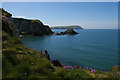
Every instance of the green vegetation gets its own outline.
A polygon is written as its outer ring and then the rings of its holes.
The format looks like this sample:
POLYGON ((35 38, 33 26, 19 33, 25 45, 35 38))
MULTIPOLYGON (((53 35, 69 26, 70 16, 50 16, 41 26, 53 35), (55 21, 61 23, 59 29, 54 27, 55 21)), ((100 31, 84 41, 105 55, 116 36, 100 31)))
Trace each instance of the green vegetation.
POLYGON ((65 68, 69 66, 59 67, 53 66, 53 63, 47 58, 46 54, 44 54, 42 50, 38 52, 32 49, 28 48, 21 42, 20 38, 10 35, 15 29, 11 29, 12 25, 11 26, 9 21, 9 24, 7 20, 3 20, 3 25, 4 25, 2 29, 3 29, 2 32, 2 77, 3 79, 8 78, 24 78, 29 79, 34 78, 46 78, 50 80, 54 80, 58 79, 62 80, 67 78, 69 80, 80 80, 82 78, 115 78, 116 79, 120 78, 120 71, 117 70, 120 69, 120 67, 118 66, 113 67, 110 71, 111 72, 98 71, 94 72, 89 70, 76 67, 71 67, 71 69, 65 68))
POLYGON ((3 57, 3 75, 2 73, 3 78, 34 78, 49 77, 53 78, 54 77, 62 77, 60 78, 67 77, 67 78, 76 77, 86 78, 93 77, 91 76, 85 72, 85 70, 80 69, 76 70, 78 69, 70 70, 65 69, 62 67, 56 67, 52 65, 52 62, 47 59, 42 52, 43 51, 38 52, 32 49, 30 49, 26 47, 22 44, 18 38, 11 38, 11 40, 7 40, 3 41, 3 50, 2 48, 3 53, 1 54, 3 54, 2 59, 3 57), (87 76, 81 76, 85 74, 87 76))
POLYGON ((39 20, 35 19, 36 20, 32 20, 32 22, 43 23, 39 20))
POLYGON ((81 78, 118 78, 118 77, 120 78, 119 74, 117 74, 118 70, 119 67, 115 67, 111 69, 111 72, 107 72, 107 73, 103 71, 90 72, 90 71, 85 69, 79 68, 75 68, 71 70, 66 69, 62 67, 57 67, 53 66, 52 62, 45 57, 43 53, 43 51, 38 52, 32 49, 28 48, 22 44, 18 38, 11 38, 11 40, 7 40, 3 41, 3 47, 2 52, 3 50, 3 57, 2 55, 3 61, 3 75, 2 73, 3 78, 49 78, 66 78, 71 79, 76 78, 74 79, 79 80, 81 78))
POLYGON ((2 10, 2 15, 6 16, 7 17, 11 17, 13 15, 11 14, 6 11, 0 8, 0 10, 2 10))

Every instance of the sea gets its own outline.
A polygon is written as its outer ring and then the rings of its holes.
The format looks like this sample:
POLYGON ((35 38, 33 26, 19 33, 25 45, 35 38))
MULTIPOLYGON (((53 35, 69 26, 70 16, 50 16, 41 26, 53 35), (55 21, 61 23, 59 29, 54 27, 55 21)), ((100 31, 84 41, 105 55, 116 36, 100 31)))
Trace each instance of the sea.
MULTIPOLYGON (((43 36, 35 36, 23 37, 21 38, 23 43, 28 47, 34 49, 38 51, 43 50, 43 53, 46 49, 50 55, 51 60, 59 60, 63 65, 78 66, 84 68, 88 67, 89 68, 94 68, 97 70, 109 71, 112 67, 118 65, 118 30, 116 29, 74 29, 75 31, 79 33, 80 34, 74 35, 61 35, 43 36)), ((57 33, 66 31, 66 29, 52 29, 53 32, 57 33)))

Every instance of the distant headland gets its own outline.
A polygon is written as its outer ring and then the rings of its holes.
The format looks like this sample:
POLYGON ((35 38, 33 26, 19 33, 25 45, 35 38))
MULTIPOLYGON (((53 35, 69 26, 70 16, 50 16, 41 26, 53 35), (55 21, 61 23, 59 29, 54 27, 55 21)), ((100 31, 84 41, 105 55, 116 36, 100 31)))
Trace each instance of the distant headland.
POLYGON ((77 25, 72 25, 68 26, 54 26, 49 28, 54 29, 69 29, 67 28, 72 29, 83 29, 81 26, 77 25))

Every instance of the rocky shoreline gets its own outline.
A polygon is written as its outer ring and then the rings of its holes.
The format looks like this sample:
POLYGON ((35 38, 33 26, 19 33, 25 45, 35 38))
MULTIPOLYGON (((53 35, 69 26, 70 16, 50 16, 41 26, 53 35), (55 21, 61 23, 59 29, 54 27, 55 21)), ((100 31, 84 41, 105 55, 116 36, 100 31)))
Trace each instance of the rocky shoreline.
POLYGON ((16 26, 17 29, 20 35, 27 36, 38 36, 49 35, 53 33, 49 26, 48 25, 44 25, 41 21, 36 19, 34 20, 19 18, 12 18, 13 21, 16 26))
MULTIPOLYGON (((54 34, 54 32, 52 32, 52 30, 49 28, 49 26, 45 26, 45 25, 43 25, 43 23, 38 20, 38 22, 33 22, 31 23, 31 20, 26 20, 26 19, 19 19, 19 18, 17 19, 17 18, 12 18, 12 14, 9 13, 8 12, 2 9, 2 12, 3 12, 3 16, 2 16, 2 26, 3 26, 2 31, 6 32, 7 34, 9 34, 10 37, 16 37, 18 38, 23 36, 43 36, 43 35, 53 35, 54 34), (35 31, 38 30, 38 32, 34 32, 34 28, 36 29, 35 31), (32 25, 32 26, 29 28, 30 25, 32 25), (32 30, 31 27, 34 27, 32 30), (29 32, 29 29, 31 29, 30 32, 29 32), (34 27, 34 25, 37 25, 34 27), (22 33, 22 32, 25 32, 25 33, 22 33), (34 25, 32 25, 33 23, 34 25), (28 33, 30 33, 28 34, 28 33), (23 24, 22 23, 23 23, 23 24), (24 25, 24 26, 23 25, 24 25), (22 27, 22 28, 21 27, 22 27), (36 29, 37 28, 37 29, 36 29), (40 29, 40 30, 39 30, 40 29)), ((45 54, 44 55, 50 61, 53 63, 54 66, 64 66, 58 60, 50 60, 50 57, 49 54, 47 50, 45 50, 45 54)), ((18 53, 18 54, 27 54, 22 52, 22 48, 17 48, 18 50, 20 50, 18 53)), ((4 36, 2 36, 3 37, 3 42, 4 42, 4 40, 6 40, 6 38, 4 36)), ((31 54, 29 51, 28 54, 31 54)), ((22 44, 20 40, 20 43, 22 44)), ((29 48, 28 49, 29 49, 29 48)))
MULTIPOLYGON (((79 34, 72 29, 68 29, 64 32, 56 33, 52 32, 52 33, 45 35, 47 34, 41 35, 43 36, 47 36, 60 35, 74 35, 79 34)), ((34 35, 30 35, 20 34, 20 38, 21 37, 33 36, 34 35)))

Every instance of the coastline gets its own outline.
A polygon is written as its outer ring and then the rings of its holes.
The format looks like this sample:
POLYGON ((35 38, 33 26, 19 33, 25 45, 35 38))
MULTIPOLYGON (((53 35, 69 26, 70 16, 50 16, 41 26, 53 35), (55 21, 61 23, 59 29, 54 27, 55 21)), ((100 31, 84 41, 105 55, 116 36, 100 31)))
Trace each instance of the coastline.
MULTIPOLYGON (((72 42, 75 43, 76 44, 72 44, 74 45, 77 44, 78 44, 76 40, 74 39, 79 39, 78 38, 78 36, 84 36, 84 38, 88 37, 84 35, 88 35, 88 33, 84 31, 89 31, 93 33, 90 34, 93 34, 94 33, 99 31, 101 33, 98 34, 102 35, 101 32, 104 30, 100 30, 98 29, 97 31, 95 30, 76 30, 81 32, 77 32, 81 34, 74 36, 75 35, 71 36, 58 36, 60 35, 56 36, 44 36, 40 38, 39 37, 35 38, 35 36, 32 42, 30 40, 31 44, 31 46, 28 40, 32 39, 32 37, 27 39, 28 38, 22 39, 25 40, 25 45, 29 44, 28 45, 28 47, 34 48, 34 49, 38 51, 42 49, 47 49, 50 54, 50 55, 53 59, 57 59, 58 57, 58 59, 62 64, 62 62, 66 65, 69 65, 74 66, 74 65, 82 67, 82 64, 84 64, 84 66, 83 67, 84 68, 88 67, 97 69, 98 70, 109 71, 109 69, 117 65, 115 64, 117 63, 113 64, 113 63, 117 61, 116 60, 117 59, 112 59, 113 56, 115 58, 114 55, 110 57, 107 57, 108 59, 107 60, 103 58, 102 58, 102 55, 105 57, 104 55, 105 55, 108 56, 112 55, 113 52, 110 53, 112 54, 109 54, 108 54, 112 49, 113 50, 115 49, 111 47, 108 47, 107 46, 103 44, 104 45, 100 44, 101 45, 97 44, 97 45, 92 43, 90 44, 84 43, 86 44, 81 44, 85 42, 83 42, 82 38, 79 38, 80 40, 81 39, 82 41, 80 41, 81 45, 80 43, 81 46, 77 46, 77 45, 73 48, 68 46, 72 46, 71 45, 67 45, 72 42), (92 59, 94 59, 94 57, 92 58, 92 54, 93 55, 102 53, 101 55, 98 55, 101 56, 101 58, 97 58, 100 62, 100 60, 104 59, 103 61, 105 60, 106 62, 102 63, 101 61, 101 63, 97 65, 98 64, 94 64, 94 63, 98 63, 96 62, 98 61, 94 62, 94 60, 93 62, 89 62, 89 63, 90 65, 86 65, 89 64, 87 63, 85 65, 83 60, 83 63, 82 61, 82 59, 86 59, 84 58, 80 57, 76 57, 77 59, 75 60, 74 57, 73 58, 74 61, 69 62, 70 61, 66 59, 68 59, 72 60, 72 58, 71 56, 59 56, 61 55, 65 54, 66 55, 70 55, 74 54, 72 55, 75 56, 73 55, 84 56, 86 55, 82 55, 76 54, 77 52, 75 51, 71 53, 71 50, 69 49, 76 50, 79 48, 77 47, 82 48, 82 50, 77 51, 81 53, 79 54, 83 54, 82 52, 83 50, 86 51, 87 51, 88 48, 88 52, 84 53, 85 54, 86 54, 90 55, 90 54, 87 53, 91 53, 91 54, 90 58, 91 56, 92 59), (103 46, 107 47, 108 50, 110 49, 110 50, 110 51, 105 50, 106 51, 101 52, 103 51, 101 49, 105 47, 103 46), (66 43, 66 41, 67 37, 69 39, 75 38, 72 40, 68 41, 68 39, 66 43), (116 61, 112 61, 111 60, 111 64, 107 64, 110 63, 110 59, 115 60, 116 61), (100 47, 95 50, 94 50, 95 48, 94 47, 97 47, 98 46, 100 47), (81 62, 74 62, 76 61, 76 60, 80 60, 81 62), (41 46, 39 46, 36 44, 41 44, 41 46), (43 44, 50 44, 48 46, 43 44), (89 47, 92 50, 90 51, 89 52, 89 47), (63 45, 65 46, 62 46, 61 44, 64 43, 63 45), (51 45, 52 45, 52 47, 48 47, 51 45), (95 51, 95 53, 93 54, 92 53, 93 52, 95 51), (101 65, 100 64, 103 64, 103 66, 101 65), (56 40, 56 42, 53 41, 56 40), (73 40, 76 41, 74 42, 73 41, 73 40), (107 61, 109 63, 106 63, 107 61), (42 45, 44 46, 43 48, 42 45), (65 51, 68 50, 67 52, 65 51), (94 32, 92 31, 96 31, 94 32), (32 45, 33 43, 33 47, 32 45), (106 53, 104 52, 107 52, 107 53, 106 53), (56 55, 60 55, 58 56, 56 55), (64 61, 65 59, 65 63, 64 61), (68 64, 66 63, 68 62, 68 64), (94 65, 91 64, 93 63, 93 64, 94 65), (92 48, 93 47, 93 50, 92 48), (99 49, 101 50, 98 50, 99 49), (104 53, 106 54, 104 54, 103 53, 104 53), (81 59, 78 59, 79 58, 81 59)), ((111 31, 113 30, 110 30, 110 32, 108 32, 109 30, 108 29, 106 34, 108 35, 112 34, 111 31), (109 34, 107 33, 111 33, 109 34)), ((102 38, 97 34, 94 36, 98 35, 99 38, 102 38)), ((89 61, 89 59, 87 59, 85 60, 88 61, 87 60, 89 61)), ((112 35, 114 35, 117 33, 113 32, 114 33, 116 33, 112 35)), ((109 38, 106 37, 106 39, 109 39, 109 38)), ((89 58, 89 57, 90 56, 85 56, 87 57, 89 58)), ((89 38, 88 42, 89 42, 90 38, 89 38)), ((113 38, 112 42, 114 40, 113 38)), ((114 38, 116 39, 115 36, 114 38)), ((105 40, 105 39, 101 39, 104 40, 105 40)), ((106 33, 106 30, 105 31, 106 33)), ((94 40, 94 37, 93 38, 94 40)), ((109 41, 108 42, 109 44, 109 41)), ((115 48, 116 50, 116 47, 115 48)))
POLYGON ((19 38, 19 36, 15 35, 17 31, 14 27, 16 26, 12 25, 11 16, 11 15, 9 16, 3 16, 2 19, 3 26, 2 35, 3 42, 2 43, 3 47, 2 48, 3 66, 3 75, 2 75, 4 79, 7 78, 38 78, 45 77, 47 78, 52 77, 50 78, 58 77, 62 78, 66 77, 70 79, 73 77, 86 78, 98 78, 96 77, 105 78, 109 78, 114 77, 112 78, 117 78, 119 77, 119 73, 116 69, 120 68, 119 67, 115 67, 115 69, 111 70, 111 72, 106 73, 103 71, 97 71, 91 68, 85 68, 87 69, 80 68, 77 66, 73 66, 75 67, 68 65, 61 65, 61 63, 57 60, 54 61, 54 64, 50 59, 49 51, 48 53, 46 49, 45 52, 45 53, 41 50, 42 51, 37 51, 33 49, 31 49, 27 47, 23 44, 19 38))

